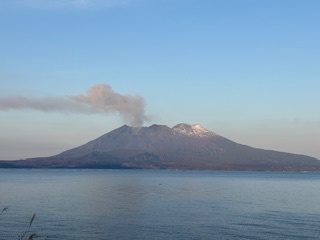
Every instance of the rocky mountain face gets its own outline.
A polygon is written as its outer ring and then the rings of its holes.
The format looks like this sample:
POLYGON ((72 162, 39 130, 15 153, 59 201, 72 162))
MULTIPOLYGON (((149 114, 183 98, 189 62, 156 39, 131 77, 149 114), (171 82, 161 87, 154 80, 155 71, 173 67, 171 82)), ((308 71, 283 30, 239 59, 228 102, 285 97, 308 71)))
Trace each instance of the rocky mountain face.
POLYGON ((24 160, 0 162, 0 167, 35 167, 64 168, 138 168, 161 169, 199 169, 222 170, 248 170, 271 171, 320 171, 320 161, 311 157, 300 155, 267 150, 258 149, 236 143, 212 132, 204 128, 200 125, 179 124, 171 128, 164 125, 153 125, 149 127, 130 127, 125 125, 83 145, 64 152, 55 156, 44 158, 36 158, 24 160))

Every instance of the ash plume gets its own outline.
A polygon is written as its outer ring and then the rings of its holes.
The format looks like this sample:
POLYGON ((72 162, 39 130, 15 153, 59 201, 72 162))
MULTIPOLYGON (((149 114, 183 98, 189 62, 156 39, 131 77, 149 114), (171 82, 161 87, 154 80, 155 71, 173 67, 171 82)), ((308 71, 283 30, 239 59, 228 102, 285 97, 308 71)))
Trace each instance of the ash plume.
POLYGON ((47 112, 63 112, 88 113, 86 114, 95 113, 118 113, 123 118, 125 122, 133 126, 141 126, 147 119, 145 112, 145 102, 142 97, 135 95, 123 95, 114 91, 108 84, 98 84, 88 89, 86 94, 76 96, 56 97, 44 97, 40 98, 21 96, 0 97, 0 111, 4 111, 14 109, 30 109, 47 112))

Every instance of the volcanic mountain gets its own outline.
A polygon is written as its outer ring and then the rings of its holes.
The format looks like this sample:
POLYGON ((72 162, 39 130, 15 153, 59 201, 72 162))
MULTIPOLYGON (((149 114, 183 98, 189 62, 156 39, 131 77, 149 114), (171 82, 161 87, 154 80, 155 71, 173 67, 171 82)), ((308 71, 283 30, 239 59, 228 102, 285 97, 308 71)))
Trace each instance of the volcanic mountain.
POLYGON ((177 125, 172 128, 164 125, 153 125, 149 127, 130 127, 125 125, 83 145, 61 153, 51 157, 37 158, 15 161, 4 161, 0 162, 0 167, 68 168, 137 168, 160 169, 199 169, 222 170, 248 170, 271 171, 320 171, 320 161, 314 158, 307 156, 254 148, 237 143, 227 139, 206 129, 199 124, 191 125, 182 123, 177 125))

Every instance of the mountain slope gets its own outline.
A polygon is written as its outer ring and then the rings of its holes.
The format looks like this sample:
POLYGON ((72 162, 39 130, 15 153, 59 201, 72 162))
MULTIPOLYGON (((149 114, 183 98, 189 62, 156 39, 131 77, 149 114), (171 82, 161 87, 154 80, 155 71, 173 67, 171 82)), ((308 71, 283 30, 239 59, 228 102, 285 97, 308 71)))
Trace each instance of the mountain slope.
POLYGON ((2 165, 8 164, 18 167, 72 167, 105 168, 153 168, 176 169, 205 169, 228 170, 251 170, 274 171, 320 171, 320 161, 311 157, 300 155, 267 150, 258 149, 236 143, 212 132, 199 125, 178 124, 172 128, 162 125, 153 125, 149 127, 130 127, 125 125, 79 147, 74 148, 52 157, 46 158, 37 158, 20 161, 10 162, 2 162, 2 165))

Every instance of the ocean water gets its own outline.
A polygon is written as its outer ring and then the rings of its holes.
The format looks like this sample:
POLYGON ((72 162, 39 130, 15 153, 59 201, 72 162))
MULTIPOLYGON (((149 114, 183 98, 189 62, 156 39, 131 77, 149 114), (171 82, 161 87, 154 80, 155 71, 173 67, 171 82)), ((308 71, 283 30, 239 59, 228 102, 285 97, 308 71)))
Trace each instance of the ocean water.
POLYGON ((135 170, 49 170, 0 169, 0 211, 5 207, 9 208, 0 215, 0 240, 19 239, 19 235, 28 229, 30 219, 33 213, 37 215, 28 233, 36 233, 39 239, 58 239, 69 240, 90 239, 94 240, 115 239, 146 239, 150 240, 165 239, 191 240, 234 239, 320 239, 320 173, 281 173, 247 172, 195 171, 135 170))

